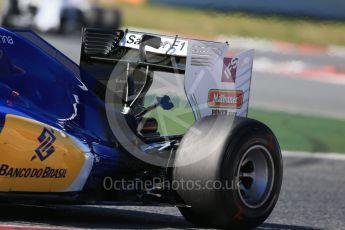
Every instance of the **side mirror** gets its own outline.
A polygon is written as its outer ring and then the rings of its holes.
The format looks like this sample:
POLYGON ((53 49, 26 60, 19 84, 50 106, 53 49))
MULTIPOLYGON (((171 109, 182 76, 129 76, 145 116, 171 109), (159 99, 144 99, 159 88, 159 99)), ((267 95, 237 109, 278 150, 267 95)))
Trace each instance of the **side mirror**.
POLYGON ((140 61, 146 62, 147 60, 146 56, 146 52, 145 47, 148 46, 152 47, 156 49, 158 49, 161 45, 162 42, 161 37, 159 37, 151 35, 143 34, 140 42, 139 51, 140 61))
POLYGON ((159 104, 159 106, 165 110, 169 110, 173 108, 174 106, 174 104, 172 102, 170 97, 166 95, 162 96, 164 97, 156 97, 156 99, 159 104))

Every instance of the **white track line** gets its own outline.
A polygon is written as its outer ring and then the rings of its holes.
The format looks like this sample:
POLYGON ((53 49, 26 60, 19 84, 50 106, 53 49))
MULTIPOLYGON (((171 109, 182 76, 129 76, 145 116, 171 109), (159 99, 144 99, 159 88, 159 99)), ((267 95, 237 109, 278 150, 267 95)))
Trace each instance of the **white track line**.
POLYGON ((313 153, 307 152, 289 151, 282 151, 282 153, 283 157, 287 157, 302 158, 312 158, 317 159, 332 160, 336 160, 345 161, 345 154, 337 153, 313 153))

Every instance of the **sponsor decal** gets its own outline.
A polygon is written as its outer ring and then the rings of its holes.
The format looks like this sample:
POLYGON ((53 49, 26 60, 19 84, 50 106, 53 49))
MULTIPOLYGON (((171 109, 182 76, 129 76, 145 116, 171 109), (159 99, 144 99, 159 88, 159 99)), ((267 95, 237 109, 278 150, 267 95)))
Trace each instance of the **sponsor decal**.
POLYGON ((234 83, 236 80, 236 75, 238 62, 238 58, 224 58, 223 70, 222 75, 221 81, 223 82, 227 82, 234 83))
POLYGON ((76 185, 76 187, 71 187, 74 181, 79 180, 83 181, 85 178, 79 178, 80 173, 87 159, 83 151, 74 140, 62 132, 37 121, 6 113, 4 126, 0 134, 0 192, 55 192, 66 191, 70 189, 74 191, 79 191, 82 185, 76 185))
POLYGON ((224 110, 212 109, 212 115, 228 115, 228 111, 226 110, 224 110))
MULTIPOLYGON (((180 39, 176 39, 172 37, 162 36, 160 36, 162 41, 161 46, 157 49, 155 49, 151 47, 146 47, 146 51, 151 52, 165 54, 181 56, 185 56, 187 55, 187 51, 188 41, 186 40, 180 39)), ((121 41, 120 45, 123 46, 135 49, 139 49, 139 47, 141 40, 143 34, 141 33, 132 32, 128 32, 124 38, 121 41)))
POLYGON ((10 36, 4 35, 0 35, 0 44, 3 44, 14 45, 14 41, 12 37, 10 36))
POLYGON ((0 175, 1 177, 20 178, 66 178, 67 170, 68 169, 58 169, 49 167, 41 168, 24 168, 12 167, 9 165, 5 164, 1 164, 0 167, 0 175))
POLYGON ((39 146, 35 151, 36 155, 34 155, 31 159, 31 161, 37 158, 37 157, 42 161, 44 161, 45 160, 55 152, 55 149, 53 145, 56 140, 56 138, 53 130, 49 130, 46 128, 44 128, 42 132, 38 138, 38 140, 41 144, 39 146))
POLYGON ((243 91, 239 90, 226 90, 210 89, 208 95, 208 107, 215 108, 226 108, 237 109, 241 108, 241 107, 243 103, 243 91))

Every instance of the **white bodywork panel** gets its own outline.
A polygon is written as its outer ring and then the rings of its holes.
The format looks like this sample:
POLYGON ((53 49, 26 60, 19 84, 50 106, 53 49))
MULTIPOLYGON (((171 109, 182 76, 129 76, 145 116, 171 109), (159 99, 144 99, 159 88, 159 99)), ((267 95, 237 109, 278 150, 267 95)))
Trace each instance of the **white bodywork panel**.
POLYGON ((253 50, 248 51, 231 58, 225 56, 229 49, 227 44, 211 42, 190 40, 189 42, 185 78, 185 90, 189 101, 192 107, 196 120, 198 120, 205 116, 222 114, 223 115, 234 114, 245 117, 247 116, 250 91, 250 87, 254 54, 253 50))

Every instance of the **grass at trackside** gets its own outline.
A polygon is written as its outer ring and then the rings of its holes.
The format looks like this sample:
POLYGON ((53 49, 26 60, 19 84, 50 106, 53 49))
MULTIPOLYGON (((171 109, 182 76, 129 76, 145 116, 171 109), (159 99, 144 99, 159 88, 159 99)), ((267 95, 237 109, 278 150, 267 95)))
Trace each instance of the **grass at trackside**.
POLYGON ((249 117, 254 118, 263 122, 269 126, 276 135, 283 150, 295 150, 313 152, 336 152, 345 153, 345 120, 341 120, 317 117, 302 115, 296 115, 280 112, 271 112, 260 110, 250 110, 249 117))
MULTIPOLYGON (((280 112, 274 112, 252 109, 249 114, 249 117, 259 120, 269 126, 276 135, 283 150, 318 152, 334 152, 345 153, 345 120, 341 120, 301 115, 291 114, 280 112)), ((185 109, 176 108, 170 111, 165 111, 158 109, 149 114, 150 117, 156 117, 159 123, 165 122, 165 129, 161 125, 158 130, 163 134, 181 134, 185 132, 189 126, 194 123, 194 118, 191 111, 189 112, 185 109), (176 118, 185 122, 186 126, 182 125, 176 118), (161 116, 159 118, 158 114, 159 112, 161 116)))
MULTIPOLYGON (((345 22, 314 20, 308 20, 301 18, 298 19, 280 16, 272 16, 256 15, 236 13, 219 13, 183 8, 176 8, 167 6, 151 5, 134 5, 120 4, 116 6, 122 10, 124 19, 123 24, 124 26, 148 28, 174 32, 175 33, 183 33, 197 36, 212 37, 220 35, 255 37, 286 41, 298 43, 307 43, 321 45, 336 44, 341 45, 345 45, 345 22)), ((111 0, 103 0, 108 2, 111 0)))

